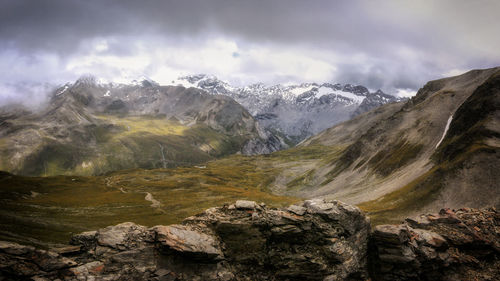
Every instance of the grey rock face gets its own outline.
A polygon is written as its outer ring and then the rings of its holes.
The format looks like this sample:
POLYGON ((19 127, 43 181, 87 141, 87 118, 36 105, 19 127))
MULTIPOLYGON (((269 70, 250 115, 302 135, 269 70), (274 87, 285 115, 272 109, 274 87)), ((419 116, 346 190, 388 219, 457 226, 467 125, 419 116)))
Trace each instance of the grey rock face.
POLYGON ((267 154, 286 148, 288 148, 288 146, 283 139, 274 135, 270 134, 263 138, 255 138, 248 141, 241 150, 242 154, 248 155, 252 155, 267 154))
POLYGON ((365 98, 354 112, 352 115, 352 117, 356 116, 363 113, 380 106, 390 102, 399 101, 403 101, 404 99, 399 98, 395 98, 395 97, 384 93, 383 91, 379 90, 374 93, 368 93, 365 98))
POLYGON ((130 222, 126 222, 113 226, 109 226, 103 229, 99 230, 96 234, 97 244, 101 246, 106 247, 117 249, 126 249, 130 248, 132 243, 139 243, 145 240, 151 240, 152 238, 148 237, 146 227, 140 226, 130 222))
POLYGON ((12 280, 28 279, 28 278, 39 275, 56 276, 61 272, 66 272, 67 269, 77 266, 76 262, 70 259, 61 256, 55 252, 37 249, 30 246, 25 246, 10 242, 0 241, 0 277, 6 278, 12 280))

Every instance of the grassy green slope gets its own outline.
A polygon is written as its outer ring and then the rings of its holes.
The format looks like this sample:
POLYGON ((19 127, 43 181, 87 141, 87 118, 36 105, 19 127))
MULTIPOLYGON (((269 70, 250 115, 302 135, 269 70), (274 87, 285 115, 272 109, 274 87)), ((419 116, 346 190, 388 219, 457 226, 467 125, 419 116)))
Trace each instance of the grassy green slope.
MULTIPOLYGON (((79 125, 72 128, 60 128, 60 130, 52 128, 37 128, 34 142, 31 146, 30 150, 26 150, 28 154, 22 161, 12 161, 16 154, 23 153, 23 149, 18 147, 18 140, 26 136, 14 133, 1 140, 0 145, 2 156, 0 163, 0 170, 10 171, 16 174, 47 176, 56 175, 96 175, 111 171, 137 167, 149 169, 197 164, 237 152, 246 140, 244 136, 228 136, 200 123, 189 126, 183 125, 176 121, 167 120, 164 116, 137 116, 121 117, 113 115, 99 115, 95 123, 85 126, 79 125)), ((24 130, 19 132, 25 134, 24 130)))

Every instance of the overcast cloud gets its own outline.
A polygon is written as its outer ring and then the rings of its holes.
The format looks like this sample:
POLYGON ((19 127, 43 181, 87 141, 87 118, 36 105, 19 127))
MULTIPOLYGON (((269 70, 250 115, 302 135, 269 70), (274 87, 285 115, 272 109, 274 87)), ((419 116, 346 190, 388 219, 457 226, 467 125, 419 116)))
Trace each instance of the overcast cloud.
POLYGON ((221 0, 137 1, 115 0, 0 0, 0 103, 20 97, 30 97, 39 92, 19 90, 18 84, 49 83, 59 84, 74 80, 84 74, 91 74, 109 81, 126 82, 144 74, 161 83, 167 83, 181 75, 201 73, 211 74, 237 85, 261 82, 269 84, 296 82, 333 82, 362 84, 372 89, 381 89, 390 93, 410 94, 429 80, 456 74, 475 68, 486 68, 500 65, 500 1, 493 0, 473 1, 324 1, 266 0, 227 1, 221 0))

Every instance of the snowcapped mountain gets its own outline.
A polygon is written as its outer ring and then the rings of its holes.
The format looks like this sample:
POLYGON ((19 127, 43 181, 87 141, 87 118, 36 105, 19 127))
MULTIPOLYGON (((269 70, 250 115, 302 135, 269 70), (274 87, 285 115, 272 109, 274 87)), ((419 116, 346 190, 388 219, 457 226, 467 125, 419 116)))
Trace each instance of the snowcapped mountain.
POLYGON ((210 75, 200 74, 180 77, 171 84, 203 89, 212 94, 229 96, 245 107, 259 122, 264 128, 281 134, 289 139, 293 143, 297 143, 306 138, 336 124, 379 106, 391 102, 400 101, 400 99, 384 93, 380 90, 372 93, 365 87, 359 85, 322 83, 324 84, 310 83, 304 83, 296 85, 275 85, 269 86, 259 83, 241 87, 235 87, 210 75))

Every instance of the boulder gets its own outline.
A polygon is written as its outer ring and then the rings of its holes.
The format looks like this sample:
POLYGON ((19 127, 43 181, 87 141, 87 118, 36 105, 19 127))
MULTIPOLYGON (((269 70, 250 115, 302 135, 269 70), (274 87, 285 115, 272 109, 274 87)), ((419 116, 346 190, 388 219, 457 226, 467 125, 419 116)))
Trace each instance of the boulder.
POLYGON ((96 239, 97 231, 87 231, 89 232, 84 232, 79 234, 73 235, 70 240, 70 244, 80 246, 87 251, 95 249, 96 243, 96 239))
POLYGON ((152 229, 154 229, 156 241, 166 248, 196 259, 212 260, 222 259, 222 253, 215 238, 209 235, 197 231, 189 230, 187 226, 181 225, 171 225, 169 226, 157 226, 152 229))
POLYGON ((319 199, 307 201, 282 209, 267 208, 250 201, 237 202, 234 208, 213 208, 202 214, 186 219, 183 224, 193 227, 203 225, 207 227, 206 233, 212 233, 220 243, 225 262, 232 266, 227 269, 242 280, 322 280, 327 277, 333 280, 342 280, 363 278, 367 276, 366 265, 366 252, 370 226, 369 221, 358 208, 349 206, 341 202, 319 199))
POLYGON ((133 248, 136 244, 141 242, 148 238, 148 232, 146 227, 137 225, 131 222, 126 222, 113 226, 109 226, 96 232, 96 236, 98 245, 112 248, 117 249, 128 249, 133 248))
POLYGON ((235 204, 235 207, 238 209, 247 209, 251 210, 259 207, 257 203, 253 201, 241 200, 237 200, 235 204))
POLYGON ((297 205, 292 205, 287 208, 288 211, 300 216, 303 216, 307 210, 307 209, 301 206, 297 205))
POLYGON ((455 211, 448 209, 443 209, 437 214, 430 214, 407 220, 402 225, 382 225, 375 227, 370 240, 372 247, 370 253, 372 274, 373 280, 500 280, 500 217, 495 208, 479 210, 466 208, 455 211))
POLYGON ((0 277, 13 277, 13 280, 41 277, 48 277, 49 279, 54 279, 61 272, 72 267, 77 266, 77 263, 71 259, 61 256, 55 252, 38 249, 31 246, 26 246, 10 242, 0 241, 0 277))

